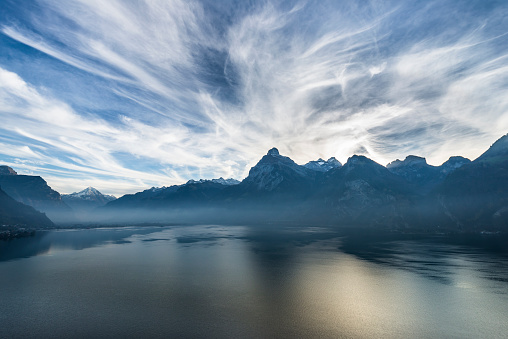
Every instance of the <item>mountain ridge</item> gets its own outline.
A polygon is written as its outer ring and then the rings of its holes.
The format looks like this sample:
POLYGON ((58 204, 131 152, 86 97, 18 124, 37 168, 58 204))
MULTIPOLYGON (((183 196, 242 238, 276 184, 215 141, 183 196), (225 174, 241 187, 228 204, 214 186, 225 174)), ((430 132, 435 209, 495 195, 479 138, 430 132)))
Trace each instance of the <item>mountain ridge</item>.
MULTIPOLYGON (((418 229, 428 231, 446 230, 457 231, 488 229, 508 230, 508 153, 508 135, 504 135, 474 161, 458 156, 453 156, 439 166, 429 165, 423 157, 409 155, 402 161, 397 159, 384 166, 362 155, 352 155, 343 166, 333 157, 326 161, 320 159, 299 165, 273 147, 250 169, 248 176, 241 181, 230 179, 210 179, 188 180, 185 184, 150 188, 134 194, 128 194, 88 210, 83 222, 109 223, 128 222, 220 223, 298 223, 335 225, 339 227, 374 227, 395 230, 418 229)), ((86 201, 97 195, 105 196, 95 189, 90 187, 80 192, 61 196, 70 203, 72 197, 86 201)), ((12 170, 4 169, 0 179, 20 177, 12 170)))
MULTIPOLYGON (((343 166, 335 166, 325 171, 310 169, 306 165, 298 165, 291 158, 281 155, 277 148, 272 148, 251 168, 247 177, 238 184, 227 187, 211 186, 204 186, 205 181, 188 181, 194 185, 182 190, 183 185, 160 189, 153 189, 120 198, 114 203, 115 208, 121 208, 126 199, 130 208, 155 208, 159 211, 181 213, 192 210, 205 212, 203 219, 224 221, 228 214, 232 219, 243 222, 255 220, 262 222, 324 222, 329 224, 352 225, 361 225, 365 227, 376 227, 380 225, 391 228, 426 227, 427 221, 438 227, 456 227, 455 218, 441 205, 437 203, 436 187, 440 187, 449 174, 472 162, 468 159, 458 156, 451 157, 439 167, 427 164, 425 158, 412 155, 402 161, 396 160, 385 167, 362 155, 352 155, 343 166), (223 211, 223 218, 219 218, 213 213, 214 209, 223 211), (155 194, 158 190, 165 193, 155 194)), ((103 209, 108 210, 114 204, 107 204, 103 209)), ((318 162, 325 162, 322 158, 318 162)))

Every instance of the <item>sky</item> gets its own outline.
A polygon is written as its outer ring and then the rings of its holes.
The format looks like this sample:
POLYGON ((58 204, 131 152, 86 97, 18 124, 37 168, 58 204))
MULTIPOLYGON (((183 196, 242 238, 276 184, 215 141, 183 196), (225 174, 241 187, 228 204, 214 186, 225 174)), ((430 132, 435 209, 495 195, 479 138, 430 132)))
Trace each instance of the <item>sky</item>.
POLYGON ((48 0, 32 1, 0 0, 0 163, 11 166, 21 174, 41 175, 59 193, 70 193, 92 186, 105 193, 119 196, 149 188, 183 183, 190 179, 230 178, 243 179, 254 164, 272 147, 301 164, 320 158, 335 157, 344 164, 352 154, 362 154, 383 165, 411 154, 426 157, 429 164, 439 165, 455 154, 475 159, 508 130, 508 2, 483 0, 393 1, 279 1, 107 0, 48 0))

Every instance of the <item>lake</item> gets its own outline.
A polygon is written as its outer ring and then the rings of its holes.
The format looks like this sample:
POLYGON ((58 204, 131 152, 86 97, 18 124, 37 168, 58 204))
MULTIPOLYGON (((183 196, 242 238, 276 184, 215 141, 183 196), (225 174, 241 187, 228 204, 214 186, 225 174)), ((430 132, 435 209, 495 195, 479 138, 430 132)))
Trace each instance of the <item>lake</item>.
POLYGON ((210 225, 206 226, 129 227, 38 232, 35 236, 0 242, 0 337, 66 338, 121 337, 293 338, 298 337, 350 338, 505 338, 508 331, 508 249, 506 238, 498 235, 482 235, 428 236, 377 234, 365 232, 342 232, 316 227, 255 227, 210 225))

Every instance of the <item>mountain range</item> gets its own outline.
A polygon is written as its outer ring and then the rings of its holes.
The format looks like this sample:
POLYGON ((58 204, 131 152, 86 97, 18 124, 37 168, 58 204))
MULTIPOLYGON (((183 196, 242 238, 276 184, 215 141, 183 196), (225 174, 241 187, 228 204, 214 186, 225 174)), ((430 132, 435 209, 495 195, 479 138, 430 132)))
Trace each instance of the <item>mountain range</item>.
POLYGON ((354 155, 343 165, 334 158, 327 160, 319 159, 300 166, 274 148, 270 149, 249 172, 248 176, 240 182, 233 179, 191 180, 184 184, 165 187, 153 187, 138 193, 125 195, 117 199, 104 195, 90 187, 80 192, 61 196, 53 190, 39 177, 17 175, 15 171, 5 166, 0 167, 0 185, 13 198, 46 212, 53 221, 66 219, 56 212, 56 220, 51 218, 57 205, 68 219, 72 221, 65 209, 74 210, 75 220, 93 223, 112 224, 163 222, 161 223, 275 223, 325 225, 348 227, 372 227, 393 230, 418 230, 427 232, 458 231, 508 230, 508 135, 504 135, 474 161, 455 155, 440 166, 430 166, 424 158, 411 155, 383 166, 364 156, 354 155))
POLYGON ((354 155, 343 165, 334 159, 313 161, 301 166, 272 147, 251 170, 244 180, 234 185, 224 185, 194 181, 181 185, 147 190, 139 193, 122 197, 99 209, 105 219, 113 220, 118 215, 129 215, 129 220, 150 221, 244 223, 297 223, 371 227, 400 230, 415 228, 428 231, 506 229, 508 225, 508 201, 504 192, 508 192, 508 136, 504 136, 475 161, 455 155, 440 166, 430 166, 424 158, 412 155, 383 166, 363 156, 354 155))

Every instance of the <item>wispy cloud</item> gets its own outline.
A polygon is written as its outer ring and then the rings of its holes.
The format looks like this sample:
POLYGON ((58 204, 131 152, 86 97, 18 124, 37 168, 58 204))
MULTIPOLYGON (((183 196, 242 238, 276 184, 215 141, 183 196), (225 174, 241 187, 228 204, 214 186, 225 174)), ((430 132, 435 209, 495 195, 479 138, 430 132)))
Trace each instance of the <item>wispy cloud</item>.
POLYGON ((295 5, 264 1, 242 4, 189 1, 65 1, 40 0, 40 11, 24 12, 15 5, 9 20, 0 25, 5 36, 42 53, 34 54, 13 46, 12 53, 39 61, 30 73, 6 59, 0 59, 0 112, 3 121, 0 131, 4 162, 19 163, 25 171, 38 171, 63 192, 78 190, 84 183, 104 187, 117 194, 150 186, 180 183, 190 178, 224 176, 242 178, 265 151, 275 146, 298 162, 332 156, 344 161, 355 152, 363 152, 382 164, 411 153, 426 156, 431 164, 439 164, 456 153, 474 158, 508 130, 508 62, 508 27, 502 19, 507 12, 506 5, 483 6, 481 0, 462 7, 453 1, 438 1, 419 4, 400 1, 367 3, 322 1, 302 1, 295 5), (77 70, 71 89, 57 87, 70 71, 51 64, 52 60, 77 70), (43 79, 36 76, 44 72, 51 74, 43 79))
MULTIPOLYGON (((13 73, 0 68, 0 95, 2 119, 2 139, 10 141, 10 145, 4 143, 2 153, 11 157, 32 160, 39 168, 41 164, 57 167, 60 171, 75 172, 72 177, 76 180, 83 176, 98 176, 121 179, 126 183, 134 181, 145 187, 153 184, 158 185, 179 183, 184 180, 177 170, 171 170, 172 167, 185 169, 186 165, 193 164, 197 167, 215 169, 215 164, 210 160, 186 151, 187 146, 193 148, 192 135, 188 130, 180 126, 172 125, 153 127, 125 116, 114 125, 98 117, 90 115, 85 117, 78 114, 68 105, 57 100, 45 97, 13 73), (140 171, 135 163, 142 162, 157 164, 150 171, 140 171), (129 163, 122 163, 117 154, 128 154, 131 158, 129 163)), ((43 170, 39 173, 48 173, 51 178, 55 171, 43 170)))

